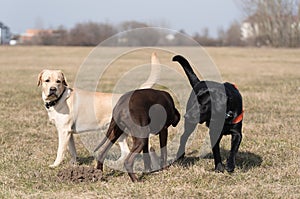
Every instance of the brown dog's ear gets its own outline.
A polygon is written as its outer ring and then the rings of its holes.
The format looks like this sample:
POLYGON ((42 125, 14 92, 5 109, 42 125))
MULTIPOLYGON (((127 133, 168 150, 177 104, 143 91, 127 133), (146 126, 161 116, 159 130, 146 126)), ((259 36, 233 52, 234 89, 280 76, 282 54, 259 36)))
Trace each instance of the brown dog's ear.
POLYGON ((63 79, 62 81, 63 85, 67 87, 68 86, 67 79, 65 77, 64 73, 61 71, 60 71, 62 75, 63 79))
POLYGON ((174 107, 175 114, 173 115, 173 119, 172 123, 171 123, 173 127, 177 126, 178 122, 179 124, 180 119, 180 115, 179 111, 175 108, 174 107))
POLYGON ((41 80, 43 73, 46 71, 44 70, 40 72, 38 76, 37 86, 39 87, 41 85, 42 81, 42 78, 41 80))

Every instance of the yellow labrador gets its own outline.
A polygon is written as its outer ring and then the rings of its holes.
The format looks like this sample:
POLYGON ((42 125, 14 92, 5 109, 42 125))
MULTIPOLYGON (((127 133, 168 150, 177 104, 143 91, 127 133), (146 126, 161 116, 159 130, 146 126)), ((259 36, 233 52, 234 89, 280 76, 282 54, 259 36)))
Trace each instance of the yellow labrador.
MULTIPOLYGON (((56 160, 49 167, 57 167, 63 160, 67 147, 72 157, 71 162, 76 163, 77 155, 73 135, 75 133, 90 131, 107 128, 107 124, 110 122, 113 108, 112 97, 117 101, 115 98, 122 97, 111 93, 91 92, 69 88, 65 77, 62 71, 58 70, 43 70, 38 77, 38 86, 42 86, 42 98, 45 104, 45 107, 48 113, 49 119, 56 126, 58 133, 58 140, 59 140, 56 160), (90 103, 94 103, 93 107, 87 106, 85 105, 90 103)), ((151 57, 151 72, 148 80, 139 88, 151 88, 155 83, 159 75, 159 60, 154 52, 151 57)), ((129 149, 126 140, 126 136, 125 134, 119 138, 119 143, 121 150, 121 159, 125 158, 129 152, 129 149)))

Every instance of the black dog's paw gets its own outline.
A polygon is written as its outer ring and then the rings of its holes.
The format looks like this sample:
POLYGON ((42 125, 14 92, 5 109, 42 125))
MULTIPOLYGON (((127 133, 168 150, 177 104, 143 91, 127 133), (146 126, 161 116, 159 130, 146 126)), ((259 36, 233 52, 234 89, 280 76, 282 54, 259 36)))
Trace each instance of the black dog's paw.
POLYGON ((177 160, 182 161, 185 157, 185 152, 180 155, 179 154, 178 152, 177 156, 177 160))
POLYGON ((222 163, 218 163, 215 167, 215 172, 219 172, 223 173, 225 169, 225 167, 222 163))
POLYGON ((227 162, 226 167, 225 168, 227 172, 232 173, 234 171, 235 167, 233 163, 227 162))

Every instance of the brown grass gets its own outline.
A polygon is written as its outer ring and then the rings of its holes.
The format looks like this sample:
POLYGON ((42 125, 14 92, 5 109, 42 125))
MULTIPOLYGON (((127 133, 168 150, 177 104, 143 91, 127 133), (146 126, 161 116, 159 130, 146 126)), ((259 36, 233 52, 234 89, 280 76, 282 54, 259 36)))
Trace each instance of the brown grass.
MULTIPOLYGON (((184 163, 172 165, 168 170, 151 174, 144 176, 144 183, 132 184, 127 174, 106 168, 105 173, 107 181, 91 183, 58 182, 56 177, 59 169, 51 169, 47 166, 54 161, 57 147, 57 137, 55 127, 49 124, 46 112, 42 103, 40 91, 36 86, 37 75, 43 68, 59 68, 65 72, 70 84, 74 83, 76 73, 84 59, 92 49, 88 48, 66 47, 0 47, 0 106, 1 110, 0 121, 0 198, 7 198, 123 198, 185 198, 189 197, 218 198, 300 198, 300 171, 299 167, 300 157, 300 96, 300 49, 270 49, 232 48, 207 48, 208 52, 219 68, 224 81, 236 82, 244 98, 245 117, 243 132, 243 139, 237 159, 237 168, 233 174, 221 174, 213 172, 213 158, 199 159, 201 144, 207 130, 203 127, 198 128, 198 137, 194 136, 188 149, 188 157, 184 163)), ((80 157, 84 159, 90 155, 77 138, 77 146, 80 157)), ((230 137, 225 137, 222 142, 222 154, 227 156, 230 143, 230 137)), ((136 64, 138 57, 126 60, 126 64, 136 64)), ((68 157, 61 167, 68 167, 68 157)), ((162 62, 167 62, 165 57, 161 57, 162 62)))

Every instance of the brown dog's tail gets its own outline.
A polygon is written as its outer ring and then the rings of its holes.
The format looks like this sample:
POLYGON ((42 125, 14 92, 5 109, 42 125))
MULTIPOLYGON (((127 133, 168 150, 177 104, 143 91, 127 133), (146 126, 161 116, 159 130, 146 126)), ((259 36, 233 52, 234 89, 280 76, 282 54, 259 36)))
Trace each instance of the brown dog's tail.
POLYGON ((200 81, 194 72, 191 66, 187 60, 182 56, 181 55, 177 55, 173 57, 173 61, 176 61, 180 63, 180 64, 183 68, 187 76, 192 87, 193 89, 195 85, 200 81))

